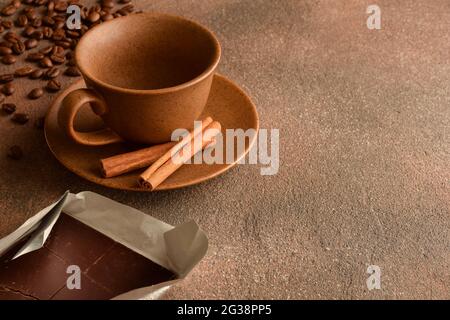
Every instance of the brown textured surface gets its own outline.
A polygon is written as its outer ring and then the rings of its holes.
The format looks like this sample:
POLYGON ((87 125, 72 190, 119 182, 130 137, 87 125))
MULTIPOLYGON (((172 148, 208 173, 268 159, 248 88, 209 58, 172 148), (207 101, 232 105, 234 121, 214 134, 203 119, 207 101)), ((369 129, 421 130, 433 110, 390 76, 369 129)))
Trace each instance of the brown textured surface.
MULTIPOLYGON (((250 94, 258 108, 262 128, 279 128, 281 166, 278 176, 261 177, 257 166, 238 166, 219 178, 187 189, 151 194, 142 194, 109 190, 84 181, 62 167, 51 155, 46 146, 42 132, 34 130, 30 124, 16 128, 7 118, 1 117, 1 155, 5 154, 9 145, 19 142, 27 155, 19 162, 12 162, 4 156, 0 157, 1 236, 5 234, 69 188, 74 192, 91 190, 140 209, 171 224, 179 224, 191 218, 197 221, 210 237, 210 248, 206 257, 187 279, 165 294, 170 298, 449 298, 450 268, 449 242, 450 214, 449 171, 450 119, 450 6, 448 0, 420 1, 375 1, 382 9, 382 31, 370 31, 365 27, 366 6, 373 1, 345 0, 334 1, 182 0, 140 0, 137 7, 179 14, 197 20, 215 31, 224 49, 219 71, 234 80, 250 94), (370 263, 380 265, 382 273, 382 290, 367 291, 365 270, 370 263)), ((44 97, 38 100, 21 102, 19 108, 27 108, 34 116, 43 115, 51 99, 44 97)), ((9 101, 23 99, 27 91, 18 90, 9 101)), ((24 80, 29 91, 31 80, 24 80)))

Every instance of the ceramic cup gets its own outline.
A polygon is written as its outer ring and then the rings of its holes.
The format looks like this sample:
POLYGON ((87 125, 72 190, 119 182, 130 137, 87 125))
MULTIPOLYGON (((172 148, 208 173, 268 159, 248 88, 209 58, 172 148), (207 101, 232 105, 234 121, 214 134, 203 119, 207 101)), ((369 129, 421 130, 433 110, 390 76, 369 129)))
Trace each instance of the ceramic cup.
POLYGON ((123 141, 136 143, 153 144, 169 141, 174 130, 178 128, 192 128, 195 120, 200 116, 208 98, 215 70, 219 62, 221 51, 219 42, 208 29, 192 21, 180 17, 158 13, 141 13, 118 18, 99 25, 87 32, 78 43, 75 53, 76 62, 87 85, 87 89, 80 89, 70 92, 64 99, 58 114, 58 123, 72 139, 81 144, 88 145, 103 145, 123 141), (79 109, 86 103, 90 103, 92 110, 103 119, 107 128, 92 132, 79 132, 74 129, 74 119, 79 109))

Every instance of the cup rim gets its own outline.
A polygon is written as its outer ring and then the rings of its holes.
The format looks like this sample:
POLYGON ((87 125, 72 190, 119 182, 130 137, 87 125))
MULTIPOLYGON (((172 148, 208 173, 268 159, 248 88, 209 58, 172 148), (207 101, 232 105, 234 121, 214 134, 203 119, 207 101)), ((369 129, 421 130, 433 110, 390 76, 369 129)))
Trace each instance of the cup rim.
POLYGON ((209 29, 197 22, 177 15, 162 13, 153 11, 151 12, 147 12, 123 16, 105 22, 87 31, 80 39, 75 51, 75 60, 79 69, 83 76, 96 84, 118 92, 137 94, 162 94, 181 90, 189 87, 207 78, 216 69, 221 57, 221 46, 215 34, 209 29), (202 30, 211 37, 214 43, 215 50, 213 62, 200 74, 194 78, 186 82, 170 87, 155 89, 135 89, 116 86, 103 81, 95 77, 79 63, 80 50, 82 43, 87 40, 85 36, 97 28, 112 23, 120 19, 131 19, 135 16, 143 16, 141 15, 150 16, 161 16, 178 19, 187 22, 191 23, 202 30))

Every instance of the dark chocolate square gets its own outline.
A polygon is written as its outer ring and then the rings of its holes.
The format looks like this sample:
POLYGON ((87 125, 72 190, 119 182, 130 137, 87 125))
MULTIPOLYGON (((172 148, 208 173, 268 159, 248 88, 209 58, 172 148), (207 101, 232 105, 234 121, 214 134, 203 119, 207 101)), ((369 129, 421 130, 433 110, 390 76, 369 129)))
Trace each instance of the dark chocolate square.
POLYGON ((39 299, 50 299, 61 287, 65 283, 68 276, 66 272, 67 268, 67 263, 44 247, 41 249, 31 252, 11 261, 0 263, 0 289, 7 291, 14 291, 39 299))
POLYGON ((68 289, 67 285, 64 285, 52 298, 52 300, 105 300, 113 298, 115 295, 110 291, 95 282, 86 276, 82 274, 80 283, 81 289, 68 289))
POLYGON ((53 228, 45 244, 48 249, 64 260, 69 262, 74 265, 78 265, 83 272, 106 252, 110 248, 114 245, 114 241, 106 236, 89 227, 81 222, 65 214, 61 214, 57 222, 53 228))
POLYGON ((173 273, 135 252, 118 243, 110 250, 88 270, 87 275, 98 283, 111 290, 116 295, 122 294, 131 290, 156 284, 161 282, 170 280, 174 277, 173 273))

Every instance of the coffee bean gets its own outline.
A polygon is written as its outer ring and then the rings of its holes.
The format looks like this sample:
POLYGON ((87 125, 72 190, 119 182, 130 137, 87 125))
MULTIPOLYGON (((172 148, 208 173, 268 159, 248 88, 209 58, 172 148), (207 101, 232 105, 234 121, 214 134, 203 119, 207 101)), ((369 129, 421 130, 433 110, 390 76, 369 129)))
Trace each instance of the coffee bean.
POLYGON ((0 103, 3 103, 4 102, 6 98, 4 94, 0 93, 0 103))
POLYGON ((14 74, 3 74, 1 75, 0 76, 0 83, 5 83, 10 82, 14 80, 14 74))
POLYGON ((44 74, 44 71, 40 69, 38 69, 34 70, 30 75, 30 78, 33 79, 37 79, 41 78, 44 74))
POLYGON ((17 10, 17 8, 16 7, 12 5, 9 5, 5 7, 0 11, 2 15, 6 16, 10 16, 14 14, 17 10))
POLYGON ((68 41, 56 41, 55 44, 64 48, 67 49, 71 47, 71 43, 68 41))
POLYGON ((21 148, 18 145, 14 145, 10 147, 8 152, 7 155, 10 158, 14 160, 20 160, 23 156, 23 152, 21 148))
POLYGON ((38 40, 42 40, 44 36, 43 32, 41 31, 36 31, 32 33, 31 37, 38 40))
POLYGON ((98 12, 94 11, 92 12, 88 15, 88 18, 89 22, 93 23, 98 21, 100 18, 100 14, 98 12))
POLYGON ((10 96, 11 95, 15 92, 15 88, 12 82, 10 82, 6 84, 2 87, 2 93, 6 95, 6 96, 10 96))
POLYGON ((63 21, 55 21, 55 25, 53 27, 54 30, 61 29, 65 28, 65 22, 63 21))
POLYGON ((25 4, 32 4, 34 0, 23 0, 21 1, 25 4))
POLYGON ((36 18, 37 16, 36 10, 34 8, 28 7, 23 10, 23 13, 27 16, 28 20, 32 20, 36 18))
POLYGON ((0 25, 0 33, 3 33, 5 29, 4 27, 0 25))
POLYGON ((101 4, 103 8, 105 8, 110 9, 114 7, 114 5, 115 5, 113 0, 103 0, 101 4))
POLYGON ((45 125, 45 117, 39 117, 35 122, 34 124, 37 129, 43 129, 45 125))
POLYGON ((44 68, 49 68, 53 66, 53 64, 49 57, 45 57, 41 60, 40 61, 40 66, 44 68))
POLYGON ((50 58, 54 64, 59 65, 64 63, 66 59, 65 58, 64 56, 58 55, 56 54, 54 54, 50 56, 50 58))
POLYGON ((2 46, 0 48, 0 54, 1 56, 11 54, 12 52, 11 48, 6 47, 2 46))
POLYGON ((26 37, 31 37, 32 35, 36 30, 36 29, 31 26, 28 26, 24 28, 23 35, 26 37))
POLYGON ((68 67, 65 72, 64 74, 71 77, 76 77, 80 76, 80 73, 77 67, 75 67, 71 66, 73 67, 68 67))
POLYGON ((12 55, 5 55, 6 56, 3 56, 1 61, 3 61, 1 62, 7 65, 13 64, 15 63, 17 59, 12 55))
POLYGON ((15 112, 16 110, 16 105, 12 103, 4 103, 2 106, 2 110, 4 113, 11 114, 15 112))
POLYGON ((28 95, 29 98, 32 99, 37 99, 41 97, 44 93, 43 89, 41 88, 36 88, 31 91, 30 92, 28 95))
POLYGON ((10 4, 12 5, 17 9, 21 7, 21 0, 12 0, 10 4))
POLYGON ((29 116, 27 114, 23 113, 15 113, 12 117, 11 119, 12 121, 22 125, 28 122, 29 120, 29 116))
POLYGON ((67 36, 71 38, 74 38, 75 39, 80 37, 80 34, 76 31, 71 30, 67 30, 66 33, 67 36))
POLYGON ((63 56, 64 54, 65 49, 63 47, 56 45, 54 46, 53 46, 51 51, 51 55, 56 55, 63 56))
POLYGON ((16 70, 14 74, 17 77, 24 77, 30 75, 35 69, 30 66, 25 66, 16 70))
POLYGON ((37 28, 42 26, 42 19, 40 18, 37 18, 33 19, 30 23, 33 27, 37 28))
POLYGON ((47 91, 51 92, 55 92, 60 90, 61 88, 61 84, 58 80, 54 79, 53 79, 49 81, 46 86, 47 91))
POLYGON ((13 45, 12 50, 15 54, 19 55, 23 53, 26 49, 26 48, 25 44, 21 41, 19 40, 13 45))
POLYGON ((34 62, 42 60, 45 56, 43 53, 37 52, 33 52, 35 53, 31 53, 27 56, 27 60, 29 61, 33 61, 34 62))
POLYGON ((52 36, 52 40, 56 41, 60 41, 64 39, 65 37, 65 30, 61 28, 57 29, 55 29, 52 36))
POLYGON ((58 1, 60 2, 56 2, 55 5, 54 10, 57 12, 62 12, 60 13, 64 12, 65 13, 67 9, 67 2, 63 1, 58 1))
POLYGON ((49 27, 44 27, 42 30, 43 36, 45 39, 49 39, 51 38, 53 34, 53 30, 49 27))
POLYGON ((16 32, 8 31, 3 37, 5 40, 10 42, 14 44, 15 43, 20 40, 20 36, 15 33, 16 32))
POLYGON ((104 21, 108 21, 114 19, 114 16, 112 14, 108 13, 103 15, 102 16, 102 20, 104 21))
POLYGON ((7 20, 3 20, 2 22, 1 20, 1 26, 5 29, 10 29, 13 25, 12 21, 7 20))
POLYGON ((13 44, 12 42, 4 40, 5 41, 1 41, 0 44, 0 46, 3 47, 12 48, 13 44))
POLYGON ((28 23, 28 19, 26 15, 23 14, 19 16, 16 21, 16 25, 19 27, 23 27, 27 25, 28 23))
POLYGON ((38 40, 34 39, 27 39, 24 44, 25 44, 26 49, 28 50, 34 48, 38 46, 38 40))
POLYGON ((51 27, 55 25, 55 21, 52 17, 48 16, 46 16, 42 18, 42 21, 45 26, 47 26, 51 27))
POLYGON ((45 72, 45 77, 48 79, 52 79, 57 77, 60 73, 60 71, 57 67, 53 67, 49 69, 45 72))
POLYGON ((45 47, 38 51, 41 53, 45 55, 50 54, 53 48, 53 46, 49 46, 45 47))
POLYGON ((123 4, 127 4, 131 2, 131 0, 120 0, 119 3, 123 4))

